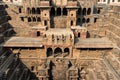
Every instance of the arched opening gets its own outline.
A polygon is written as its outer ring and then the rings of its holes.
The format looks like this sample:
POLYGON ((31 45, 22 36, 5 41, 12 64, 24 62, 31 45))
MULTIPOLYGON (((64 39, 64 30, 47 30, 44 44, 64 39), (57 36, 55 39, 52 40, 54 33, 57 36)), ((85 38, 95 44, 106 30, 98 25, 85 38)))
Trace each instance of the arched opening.
POLYGON ((36 22, 36 18, 34 16, 33 18, 33 22, 36 22))
POLYGON ((21 21, 24 21, 24 17, 21 17, 21 21))
POLYGON ((20 7, 19 9, 19 13, 22 13, 22 9, 20 7))
POLYGON ((49 55, 50 56, 52 56, 53 52, 52 48, 47 48, 47 54, 46 52, 48 58, 49 55))
POLYGON ((40 17, 38 17, 37 20, 39 23, 41 21, 40 17))
POLYGON ((52 7, 50 13, 51 16, 55 16, 55 9, 56 8, 52 7))
POLYGON ((69 55, 70 53, 70 52, 69 48, 65 48, 64 51, 63 57, 64 55, 64 57, 69 55))
POLYGON ((63 15, 66 15, 66 17, 68 13, 67 12, 67 8, 63 8, 63 15))
POLYGON ((61 54, 62 54, 62 49, 60 48, 56 48, 54 52, 56 54, 54 55, 61 54))
POLYGON ((97 18, 94 18, 94 23, 98 22, 97 21, 97 18))
POLYGON ((47 20, 44 20, 44 24, 46 27, 47 23, 47 20))
POLYGON ((61 14, 61 8, 57 8, 57 16, 60 16, 61 14))
POLYGON ((31 22, 31 18, 29 16, 28 18, 28 22, 31 22))
POLYGON ((82 9, 80 7, 77 12, 78 15, 82 15, 81 14, 82 9))
POLYGON ((86 23, 89 23, 90 21, 89 17, 86 21, 86 23))
POLYGON ((37 36, 40 36, 40 31, 37 31, 37 36))
POLYGON ((31 12, 30 8, 27 8, 27 13, 30 14, 31 12))
POLYGON ((37 8, 36 13, 39 14, 41 13, 40 8, 37 8))
POLYGON ((31 71, 34 71, 34 66, 31 66, 31 71))
POLYGON ((89 16, 91 13, 91 8, 88 8, 87 13, 89 16))
POLYGON ((69 48, 65 48, 64 50, 64 54, 65 53, 69 54, 70 53, 69 48))
POLYGON ((70 25, 73 26, 73 21, 71 19, 70 25))
POLYGON ((86 15, 86 8, 83 8, 83 12, 82 10, 83 15, 86 15))
POLYGON ((32 14, 33 14, 37 13, 35 12, 35 8, 32 8, 32 14))
POLYGON ((9 20, 11 20, 11 17, 9 16, 6 18, 9 20))
POLYGON ((82 23, 85 23, 85 18, 83 18, 82 21, 82 23))
POLYGON ((80 25, 81 21, 81 19, 79 17, 77 20, 77 25, 80 25))
POLYGON ((97 13, 100 14, 100 9, 99 10, 98 8, 97 13))
POLYGON ((78 34, 78 37, 80 37, 80 31, 78 34))

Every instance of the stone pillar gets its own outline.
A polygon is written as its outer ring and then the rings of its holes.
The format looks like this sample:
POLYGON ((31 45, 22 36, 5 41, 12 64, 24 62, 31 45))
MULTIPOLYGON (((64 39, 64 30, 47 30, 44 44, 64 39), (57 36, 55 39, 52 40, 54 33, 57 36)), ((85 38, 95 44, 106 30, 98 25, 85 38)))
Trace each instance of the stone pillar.
POLYGON ((57 16, 57 8, 55 8, 55 16, 57 16))

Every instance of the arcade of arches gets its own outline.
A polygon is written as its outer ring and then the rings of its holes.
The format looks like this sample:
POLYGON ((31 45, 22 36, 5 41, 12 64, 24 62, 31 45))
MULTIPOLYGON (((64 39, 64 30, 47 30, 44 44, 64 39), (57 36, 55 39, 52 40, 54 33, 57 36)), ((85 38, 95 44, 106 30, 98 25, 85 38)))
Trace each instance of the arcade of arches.
POLYGON ((28 17, 28 22, 41 22, 41 18, 39 17, 28 17))
MULTIPOLYGON (((66 8, 59 8, 61 7, 56 8, 52 7, 50 11, 51 16, 59 16, 63 15, 67 16, 68 14, 68 9, 66 8)), ((91 13, 91 8, 86 9, 86 8, 81 9, 83 8, 78 8, 77 13, 79 15, 90 15, 91 13)))
MULTIPOLYGON (((61 7, 56 8, 52 7, 50 10, 50 15, 53 16, 62 16, 60 15, 67 16, 68 14, 68 9, 64 7, 65 8, 59 8, 61 7)), ((77 15, 90 15, 91 13, 91 8, 78 8, 77 11, 77 15)), ((40 8, 36 7, 38 8, 33 8, 35 7, 31 8, 28 7, 27 9, 27 13, 30 14, 41 14, 41 12, 40 8)), ((76 22, 77 22, 77 25, 82 25, 84 23, 89 23, 90 21, 89 17, 88 19, 83 18, 83 19, 78 18, 76 22)), ((41 22, 41 18, 39 17, 28 17, 28 22, 41 22)), ((44 24, 47 25, 47 23, 48 22, 44 21, 44 24)), ((71 25, 73 25, 73 23, 71 20, 71 25)))
MULTIPOLYGON (((59 15, 57 16, 62 15, 67 15, 68 13, 68 9, 64 7, 65 8, 59 8, 61 7, 56 8, 52 7, 50 11, 50 13, 52 16, 59 15)), ((77 13, 79 15, 84 14, 82 15, 87 15, 85 14, 90 15, 91 13, 91 8, 78 8, 77 13)), ((35 8, 34 7, 30 8, 28 6, 27 11, 27 13, 30 14, 41 14, 41 11, 39 7, 35 8)), ((19 8, 19 12, 21 12, 21 8, 19 8)), ((99 13, 99 10, 98 11, 99 13)))
POLYGON ((85 18, 80 19, 82 18, 77 18, 77 22, 76 23, 77 25, 81 25, 82 27, 82 24, 87 23, 91 22, 90 21, 90 18, 85 19, 85 18))
MULTIPOLYGON (((58 16, 63 15, 67 15, 68 13, 67 8, 59 8, 61 7, 56 8, 52 7, 50 11, 51 16, 56 16, 54 15, 58 16)), ((30 14, 41 14, 41 12, 40 8, 36 8, 32 7, 34 8, 27 8, 27 13, 30 14)))
POLYGON ((27 13, 30 14, 40 14, 41 12, 40 8, 27 8, 27 13))
POLYGON ((65 48, 63 49, 58 47, 54 49, 50 48, 47 48, 46 52, 47 56, 57 55, 61 55, 65 54, 69 55, 70 53, 70 49, 69 48, 65 48))
POLYGON ((59 8, 61 7, 56 8, 52 7, 50 11, 51 16, 61 16, 62 15, 67 16, 68 13, 67 8, 59 8))
POLYGON ((85 8, 81 9, 83 8, 78 8, 77 13, 77 15, 90 15, 91 13, 91 8, 87 8, 89 9, 85 8))
MULTIPOLYGON (((89 18, 85 19, 86 18, 80 19, 82 18, 77 18, 77 25, 81 25, 83 23, 89 23, 90 21, 90 19, 89 18)), ((28 17, 28 22, 41 22, 41 18, 39 17, 28 17)), ((73 21, 71 21, 71 27, 73 25, 73 21)), ((47 22, 45 20, 44 24, 47 25, 47 22)))

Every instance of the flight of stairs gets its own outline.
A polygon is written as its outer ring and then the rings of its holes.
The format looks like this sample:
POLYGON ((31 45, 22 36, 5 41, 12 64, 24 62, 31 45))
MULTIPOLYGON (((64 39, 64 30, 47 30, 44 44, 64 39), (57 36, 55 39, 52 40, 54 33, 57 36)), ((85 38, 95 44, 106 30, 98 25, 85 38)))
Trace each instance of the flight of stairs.
POLYGON ((18 13, 12 9, 14 7, 12 6, 8 6, 10 7, 6 9, 6 10, 8 14, 11 18, 11 20, 9 20, 9 23, 13 28, 17 35, 15 36, 24 36, 22 35, 28 36, 29 34, 30 26, 25 22, 21 21, 20 16, 19 18, 19 13, 18 13))

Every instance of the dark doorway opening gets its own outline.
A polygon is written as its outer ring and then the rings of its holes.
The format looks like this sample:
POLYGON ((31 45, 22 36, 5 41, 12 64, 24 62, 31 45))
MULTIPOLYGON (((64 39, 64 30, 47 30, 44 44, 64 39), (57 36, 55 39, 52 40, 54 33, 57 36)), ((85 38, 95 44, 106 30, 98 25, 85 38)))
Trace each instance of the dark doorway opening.
POLYGON ((56 48, 54 52, 56 54, 62 54, 62 49, 60 48, 56 48))
POLYGON ((32 8, 32 14, 35 14, 36 13, 35 8, 32 8))
POLYGON ((45 20, 44 23, 45 27, 47 24, 47 20, 45 20))
POLYGON ((85 23, 85 18, 83 18, 82 21, 82 23, 85 23))
POLYGON ((36 18, 34 16, 33 18, 33 22, 36 22, 36 18))
POLYGON ((52 48, 47 48, 47 57, 50 56, 52 56, 53 52, 52 48))
POLYGON ((19 9, 19 13, 22 13, 22 9, 20 7, 19 9))
POLYGON ((94 23, 98 22, 97 21, 97 18, 94 18, 94 23))
POLYGON ((82 10, 84 16, 85 14, 86 16, 86 8, 83 8, 83 12, 82 10))
POLYGON ((67 17, 68 11, 67 13, 67 8, 63 8, 63 15, 66 15, 67 17))
POLYGON ((77 12, 78 15, 82 15, 81 14, 82 9, 80 7, 77 12))
POLYGON ((40 8, 37 8, 37 9, 36 13, 39 14, 41 13, 40 8))
POLYGON ((34 66, 31 66, 31 71, 34 71, 34 66))
POLYGON ((87 13, 89 16, 91 13, 91 8, 88 8, 87 13))
POLYGON ((21 17, 21 20, 24 21, 24 17, 21 17))
POLYGON ((57 16, 60 16, 61 14, 61 8, 57 8, 57 16))
POLYGON ((78 34, 78 37, 80 37, 80 31, 78 34))
POLYGON ((71 19, 70 25, 73 26, 73 21, 71 19))
POLYGON ((89 17, 86 21, 86 23, 89 23, 90 21, 89 17))
POLYGON ((40 31, 37 31, 37 36, 40 36, 40 31))
POLYGON ((37 20, 39 23, 41 21, 40 17, 38 17, 37 20))
POLYGON ((63 57, 64 55, 64 57, 69 55, 70 53, 70 52, 69 48, 65 48, 64 51, 63 57))
POLYGON ((29 16, 28 18, 28 22, 31 22, 31 18, 29 16))
POLYGON ((64 51, 64 53, 68 53, 69 54, 70 53, 69 48, 65 48, 64 51))
POLYGON ((97 13, 100 14, 100 9, 99 10, 98 8, 97 13))
POLYGON ((52 7, 50 13, 51 16, 55 16, 55 9, 56 8, 52 7))

